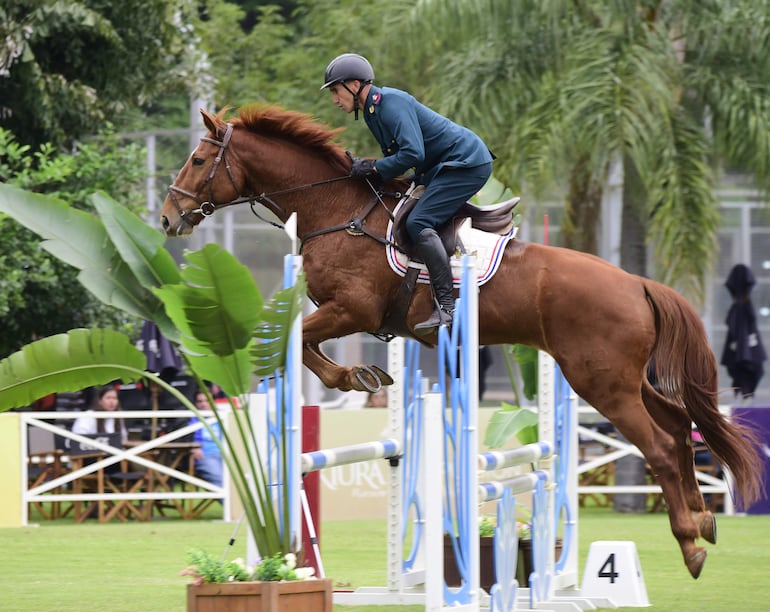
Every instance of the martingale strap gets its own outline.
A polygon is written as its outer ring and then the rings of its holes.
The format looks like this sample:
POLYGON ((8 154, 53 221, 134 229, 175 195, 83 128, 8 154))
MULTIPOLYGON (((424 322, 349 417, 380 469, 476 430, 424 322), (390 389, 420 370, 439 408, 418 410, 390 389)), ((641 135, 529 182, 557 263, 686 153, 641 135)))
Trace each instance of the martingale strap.
POLYGON ((366 181, 373 192, 373 196, 367 206, 362 212, 345 223, 313 231, 300 237, 301 244, 300 249, 301 253, 306 242, 311 239, 320 236, 344 230, 351 235, 356 236, 368 236, 380 244, 401 250, 395 243, 384 236, 373 233, 366 227, 365 221, 369 214, 376 208, 379 203, 393 220, 393 213, 388 209, 383 200, 383 196, 389 196, 399 198, 403 195, 399 193, 389 194, 378 191, 367 178, 366 181))

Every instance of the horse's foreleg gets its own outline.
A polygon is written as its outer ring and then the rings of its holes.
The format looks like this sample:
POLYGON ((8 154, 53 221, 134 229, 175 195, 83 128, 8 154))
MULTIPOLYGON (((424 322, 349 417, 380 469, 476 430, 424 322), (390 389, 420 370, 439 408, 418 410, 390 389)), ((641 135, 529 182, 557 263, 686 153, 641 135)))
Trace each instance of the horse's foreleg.
POLYGON ((331 360, 321 350, 317 343, 306 343, 303 348, 303 362, 321 381, 327 388, 334 388, 344 391, 352 390, 374 392, 378 391, 381 387, 393 384, 393 379, 385 372, 375 365, 350 367, 344 367, 331 360))
POLYGON ((303 320, 303 363, 329 388, 334 388, 344 391, 355 390, 359 391, 376 392, 382 387, 393 384, 393 378, 376 365, 360 365, 352 367, 341 366, 324 354, 319 344, 328 338, 343 337, 362 330, 350 316, 326 304, 303 320))

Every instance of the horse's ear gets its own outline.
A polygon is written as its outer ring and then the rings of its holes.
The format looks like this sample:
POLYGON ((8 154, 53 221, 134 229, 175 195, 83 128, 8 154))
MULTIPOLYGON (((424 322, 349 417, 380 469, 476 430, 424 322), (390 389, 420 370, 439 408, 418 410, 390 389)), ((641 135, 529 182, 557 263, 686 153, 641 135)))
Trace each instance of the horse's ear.
POLYGON ((210 132, 215 135, 217 134, 217 123, 215 117, 209 113, 204 109, 201 108, 200 111, 203 119, 204 125, 208 130, 210 132))

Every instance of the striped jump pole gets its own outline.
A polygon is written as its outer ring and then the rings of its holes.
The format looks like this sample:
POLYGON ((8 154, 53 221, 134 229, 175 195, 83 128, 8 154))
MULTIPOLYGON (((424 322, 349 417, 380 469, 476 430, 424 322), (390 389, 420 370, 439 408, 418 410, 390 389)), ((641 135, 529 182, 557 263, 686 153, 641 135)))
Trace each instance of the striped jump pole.
POLYGON ((394 439, 386 439, 382 440, 304 453, 301 456, 301 470, 303 474, 327 468, 377 459, 395 459, 401 456, 401 441, 394 439))
POLYGON ((547 442, 537 442, 535 443, 512 449, 508 449, 503 451, 491 451, 479 454, 478 459, 478 469, 484 471, 491 471, 525 463, 534 463, 552 455, 552 445, 547 442))

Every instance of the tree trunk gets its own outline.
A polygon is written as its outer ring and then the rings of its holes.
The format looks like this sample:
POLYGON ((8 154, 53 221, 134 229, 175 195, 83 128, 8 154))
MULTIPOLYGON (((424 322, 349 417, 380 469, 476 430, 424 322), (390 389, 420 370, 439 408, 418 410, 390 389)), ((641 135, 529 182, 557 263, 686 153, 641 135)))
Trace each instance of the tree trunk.
POLYGON ((583 156, 572 168, 570 176, 569 191, 566 204, 566 216, 561 228, 562 236, 562 246, 587 253, 598 254, 598 240, 597 229, 600 216, 603 187, 592 175, 588 160, 583 156))
MULTIPOLYGON (((624 270, 642 276, 646 276, 646 262, 647 258, 645 237, 646 233, 646 222, 644 212, 644 189, 634 165, 626 159, 624 166, 623 207, 622 215, 621 266, 624 270)), ((616 484, 627 486, 644 485, 646 480, 646 464, 643 459, 635 456, 626 456, 616 461, 616 484)), ((646 495, 627 493, 614 495, 614 508, 616 512, 641 513, 646 511, 646 495)))

